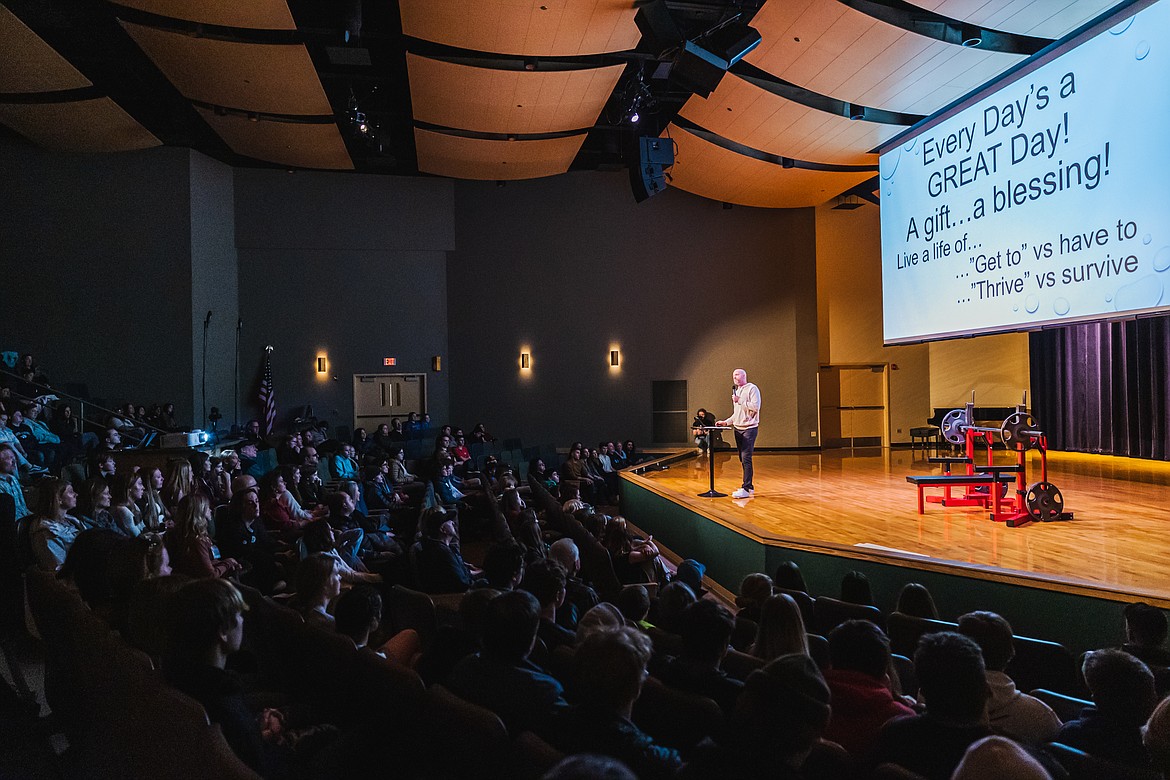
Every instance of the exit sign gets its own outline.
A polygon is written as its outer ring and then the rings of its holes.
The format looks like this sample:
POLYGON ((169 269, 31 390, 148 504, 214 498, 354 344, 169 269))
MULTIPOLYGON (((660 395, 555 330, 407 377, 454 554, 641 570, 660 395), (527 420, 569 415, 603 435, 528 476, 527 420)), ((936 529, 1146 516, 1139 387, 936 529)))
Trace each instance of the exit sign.
POLYGON ((397 359, 393 357, 385 357, 383 361, 384 366, 395 366, 397 362, 397 359))

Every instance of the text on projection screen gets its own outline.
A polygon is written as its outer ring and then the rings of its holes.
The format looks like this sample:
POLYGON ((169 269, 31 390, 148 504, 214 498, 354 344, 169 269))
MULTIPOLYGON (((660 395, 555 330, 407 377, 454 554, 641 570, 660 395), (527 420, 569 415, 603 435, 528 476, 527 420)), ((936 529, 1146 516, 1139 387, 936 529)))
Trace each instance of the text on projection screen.
POLYGON ((1164 0, 1146 8, 947 119, 885 150, 880 159, 884 340, 889 343, 1022 329, 1058 323, 1135 315, 1170 308, 1170 70, 1170 0, 1164 0))

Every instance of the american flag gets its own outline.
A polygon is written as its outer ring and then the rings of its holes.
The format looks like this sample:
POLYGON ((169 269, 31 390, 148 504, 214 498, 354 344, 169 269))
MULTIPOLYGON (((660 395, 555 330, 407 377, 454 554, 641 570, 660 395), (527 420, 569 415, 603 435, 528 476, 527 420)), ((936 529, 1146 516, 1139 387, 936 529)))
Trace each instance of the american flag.
POLYGON ((263 430, 264 434, 268 435, 272 433, 276 417, 276 408, 271 363, 272 346, 266 346, 263 365, 263 374, 259 390, 259 399, 263 408, 264 425, 263 430))

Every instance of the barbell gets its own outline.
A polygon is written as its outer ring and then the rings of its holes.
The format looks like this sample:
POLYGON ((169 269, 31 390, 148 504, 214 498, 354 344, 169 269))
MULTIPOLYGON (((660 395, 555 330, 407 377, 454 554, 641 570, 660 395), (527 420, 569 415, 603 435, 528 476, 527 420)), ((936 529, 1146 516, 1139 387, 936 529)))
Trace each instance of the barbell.
POLYGON ((940 436, 951 444, 959 445, 964 443, 967 430, 979 433, 998 433, 1005 446, 1011 449, 1027 450, 1033 447, 1044 434, 1038 427, 1038 423, 1031 414, 1024 412, 1014 412, 1005 419, 999 427, 976 426, 968 422, 966 409, 959 408, 952 410, 945 415, 940 423, 940 436))

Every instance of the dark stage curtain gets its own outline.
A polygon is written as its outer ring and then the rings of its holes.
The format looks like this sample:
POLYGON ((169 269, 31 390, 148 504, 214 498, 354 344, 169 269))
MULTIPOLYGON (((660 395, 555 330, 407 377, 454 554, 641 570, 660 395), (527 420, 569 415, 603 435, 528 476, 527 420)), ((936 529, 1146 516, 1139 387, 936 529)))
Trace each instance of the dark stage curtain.
POLYGON ((1170 432, 1166 423, 1170 418, 1170 316, 1117 322, 1098 322, 1036 332, 1030 335, 1030 369, 1034 415, 1048 434, 1050 447, 1054 449, 1157 459, 1170 459, 1170 432))

